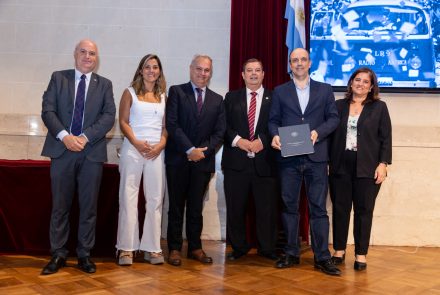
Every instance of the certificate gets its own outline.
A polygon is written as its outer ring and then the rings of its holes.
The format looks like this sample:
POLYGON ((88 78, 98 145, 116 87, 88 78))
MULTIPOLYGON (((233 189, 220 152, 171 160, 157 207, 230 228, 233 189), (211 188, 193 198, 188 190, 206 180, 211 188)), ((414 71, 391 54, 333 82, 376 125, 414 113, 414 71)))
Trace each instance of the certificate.
POLYGON ((301 155, 314 153, 314 148, 311 139, 309 124, 302 124, 300 125, 296 125, 281 127, 278 128, 281 144, 281 153, 282 157, 285 157, 301 155))

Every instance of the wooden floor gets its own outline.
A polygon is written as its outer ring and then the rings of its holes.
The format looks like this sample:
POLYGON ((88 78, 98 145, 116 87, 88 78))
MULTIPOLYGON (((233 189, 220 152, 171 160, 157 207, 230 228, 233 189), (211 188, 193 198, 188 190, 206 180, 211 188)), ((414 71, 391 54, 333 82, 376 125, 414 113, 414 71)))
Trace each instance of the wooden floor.
POLYGON ((167 264, 156 266, 145 263, 138 257, 136 263, 129 267, 120 267, 115 264, 115 260, 107 258, 94 258, 98 269, 97 273, 90 275, 85 274, 76 268, 76 260, 73 258, 68 260, 68 267, 62 269, 56 274, 48 276, 41 276, 40 271, 47 262, 49 257, 14 255, 0 255, 0 294, 211 294, 400 294, 440 294, 440 248, 388 247, 371 246, 368 258, 368 269, 364 272, 354 272, 353 267, 353 247, 348 249, 346 264, 341 267, 343 274, 339 277, 327 276, 313 268, 313 255, 310 249, 304 249, 300 266, 289 269, 277 269, 273 267, 273 262, 251 253, 237 262, 225 262, 225 250, 229 251, 223 242, 206 241, 204 245, 206 252, 214 258, 214 265, 202 265, 196 261, 184 259, 182 267, 174 267, 167 264))

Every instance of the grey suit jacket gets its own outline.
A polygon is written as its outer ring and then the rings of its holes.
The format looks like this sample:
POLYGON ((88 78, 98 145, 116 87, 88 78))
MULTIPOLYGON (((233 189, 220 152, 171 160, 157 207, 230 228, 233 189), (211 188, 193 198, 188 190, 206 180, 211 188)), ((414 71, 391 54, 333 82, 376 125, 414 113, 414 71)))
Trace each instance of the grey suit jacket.
MULTIPOLYGON (((64 129, 69 132, 71 123, 75 97, 75 72, 72 68, 71 70, 57 71, 53 73, 47 89, 43 94, 42 113, 42 119, 48 130, 48 133, 42 151, 42 155, 52 158, 59 158, 67 150, 64 144, 56 138, 57 134, 64 129)), ((112 127, 114 123, 116 110, 111 81, 92 72, 87 94, 84 112, 83 132, 89 141, 84 150, 89 160, 97 162, 103 162, 107 160, 107 156, 105 135, 112 127)))

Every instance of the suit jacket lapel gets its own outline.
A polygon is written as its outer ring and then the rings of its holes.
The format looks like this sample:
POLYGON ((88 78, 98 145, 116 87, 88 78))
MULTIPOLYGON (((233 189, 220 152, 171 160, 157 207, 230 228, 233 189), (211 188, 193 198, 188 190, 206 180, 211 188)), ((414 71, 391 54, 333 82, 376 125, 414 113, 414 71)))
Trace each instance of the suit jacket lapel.
POLYGON ((86 110, 88 110, 93 107, 95 103, 97 87, 97 83, 98 79, 96 74, 92 73, 89 84, 87 92, 86 100, 84 108, 84 119, 83 128, 88 125, 89 127, 87 114, 91 114, 86 110))
MULTIPOLYGON (((197 119, 198 115, 198 112, 197 107, 195 94, 191 82, 188 82, 185 87, 184 91, 189 104, 191 106, 191 110, 193 114, 197 119)), ((205 101, 206 99, 206 93, 205 95, 205 101)), ((203 112, 203 108, 202 106, 202 110, 203 112)))
POLYGON ((319 86, 311 79, 310 78, 309 93, 309 100, 304 112, 304 114, 309 110, 313 109, 313 105, 319 102, 317 100, 319 90, 317 86, 319 86))
POLYGON ((345 133, 347 129, 348 118, 349 114, 349 108, 350 104, 348 103, 344 103, 343 108, 341 110, 340 118, 343 130, 344 130, 345 133))
POLYGON ((91 104, 93 103, 93 99, 95 98, 95 94, 97 89, 97 75, 94 73, 92 73, 88 88, 87 92, 86 101, 86 107, 91 104))
POLYGON ((371 112, 372 106, 373 103, 371 102, 365 104, 358 120, 358 126, 361 126, 362 122, 368 117, 371 112))
POLYGON ((270 106, 271 98, 269 95, 269 93, 265 88, 263 95, 260 109, 259 116, 255 131, 256 131, 255 134, 256 134, 260 133, 258 132, 261 128, 261 124, 263 124, 262 119, 268 116, 267 114, 270 110, 270 106))
POLYGON ((302 111, 299 103, 299 99, 297 94, 296 87, 293 81, 294 80, 290 80, 289 86, 290 88, 290 92, 292 96, 293 100, 293 104, 299 114, 302 114, 302 111))
POLYGON ((237 96, 239 106, 240 108, 240 118, 238 118, 242 123, 243 125, 241 126, 247 126, 247 130, 246 135, 248 139, 249 137, 249 129, 248 122, 247 97, 246 88, 243 88, 240 92, 238 98, 237 96))
MULTIPOLYGON (((213 92, 207 87, 206 86, 206 91, 202 107, 200 114, 200 116, 197 116, 201 119, 204 116, 205 112, 205 111, 213 102, 210 98, 213 92)), ((198 114, 197 105, 194 98, 195 113, 196 115, 198 114)))
POLYGON ((75 72, 76 71, 72 70, 69 72, 68 81, 68 87, 69 99, 71 110, 73 110, 74 103, 75 99, 75 72))

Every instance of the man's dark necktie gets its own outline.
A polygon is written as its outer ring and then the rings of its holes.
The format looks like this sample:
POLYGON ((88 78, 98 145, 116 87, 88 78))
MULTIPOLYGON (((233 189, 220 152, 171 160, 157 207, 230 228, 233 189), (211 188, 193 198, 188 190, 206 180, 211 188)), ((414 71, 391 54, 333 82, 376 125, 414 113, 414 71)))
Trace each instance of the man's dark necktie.
POLYGON ((85 80, 86 76, 83 74, 80 81, 78 85, 77 91, 74 108, 74 112, 72 121, 71 132, 73 135, 78 136, 82 133, 82 126, 84 109, 85 95, 86 82, 85 80))
POLYGON ((198 115, 199 114, 201 113, 202 105, 203 107, 202 91, 204 91, 200 88, 195 88, 197 92, 198 93, 196 102, 198 111, 198 115))

